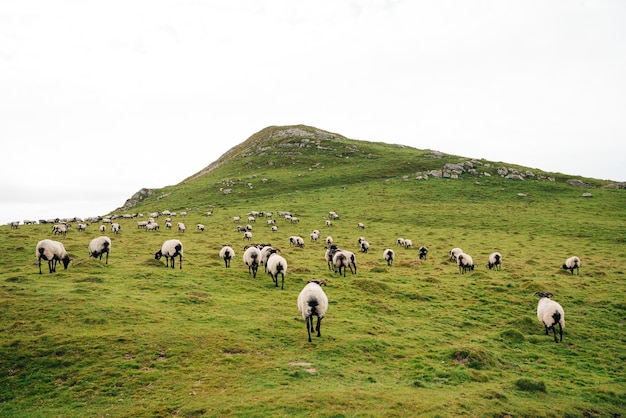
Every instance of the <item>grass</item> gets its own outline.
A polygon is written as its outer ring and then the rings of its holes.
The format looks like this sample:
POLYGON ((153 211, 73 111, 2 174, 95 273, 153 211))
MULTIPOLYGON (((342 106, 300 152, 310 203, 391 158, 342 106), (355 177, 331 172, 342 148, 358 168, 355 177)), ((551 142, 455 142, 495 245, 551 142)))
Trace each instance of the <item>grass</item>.
MULTIPOLYGON (((412 174, 460 161, 458 156, 431 159, 425 151, 338 138, 324 139, 315 148, 300 147, 302 138, 271 138, 280 128, 271 128, 243 143, 209 174, 161 189, 124 213, 187 210, 185 235, 162 228, 153 234, 136 228, 136 219, 121 219, 122 231, 114 236, 109 265, 87 256, 88 240, 100 235, 95 223, 79 234, 74 227, 65 237, 51 236, 49 225, 22 225, 16 230, 0 226, 0 336, 0 415, 27 417, 54 416, 373 416, 624 416, 626 394, 624 328, 626 313, 625 260, 626 196, 623 190, 593 188, 593 199, 565 183, 567 176, 523 181, 471 175, 456 179, 413 180, 412 174), (254 280, 241 260, 245 243, 231 218, 254 210, 290 211, 301 219, 297 225, 278 218, 278 233, 271 233, 263 218, 253 224, 253 241, 278 245, 289 264, 284 290, 277 289, 262 269, 254 280), (322 325, 322 337, 308 344, 305 325, 296 308, 297 294, 309 278, 326 279, 330 306, 322 325), (358 274, 343 278, 326 269, 323 244, 307 238, 315 228, 357 254, 358 274), (563 343, 555 344, 536 318, 536 290, 550 290, 566 310, 563 343), (39 275, 33 252, 37 241, 48 237, 62 241, 74 260, 68 269, 39 275), (153 256, 165 239, 179 237, 186 247, 183 270, 167 268, 153 256), (448 251, 457 245, 472 255, 478 267, 464 276, 448 259, 448 251), (238 254, 228 270, 216 256, 223 243, 232 243, 238 254), (583 261, 580 277, 560 269, 562 261, 576 253, 583 261), (490 251, 503 253, 503 271, 490 271, 485 267, 490 251), (390 269, 381 257, 384 246, 395 248, 398 258, 390 269), (304 249, 289 247, 288 236, 301 234, 306 242, 304 249), (357 236, 365 236, 372 246, 368 254, 358 253, 357 236), (407 250, 394 246, 397 237, 412 238, 415 248, 407 250), (342 217, 327 228, 323 221, 331 209, 342 217), (426 261, 417 259, 419 245, 430 247, 426 261), (196 222, 206 224, 205 233, 194 230, 196 222), (364 222, 366 230, 357 230, 356 222, 364 222), (231 194, 219 192, 227 184, 231 194)), ((594 179, 583 179, 596 186, 603 185, 594 179)))

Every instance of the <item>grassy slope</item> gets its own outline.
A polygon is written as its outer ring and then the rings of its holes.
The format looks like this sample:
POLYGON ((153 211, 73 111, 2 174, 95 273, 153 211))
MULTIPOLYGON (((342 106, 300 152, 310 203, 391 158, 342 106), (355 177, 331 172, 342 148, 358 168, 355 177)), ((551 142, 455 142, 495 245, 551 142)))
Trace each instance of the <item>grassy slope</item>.
POLYGON ((413 173, 460 161, 455 155, 433 160, 425 151, 344 139, 322 141, 319 147, 293 147, 294 138, 265 139, 279 128, 270 128, 240 145, 225 163, 207 175, 162 189, 139 204, 137 212, 188 209, 184 269, 169 270, 151 256, 165 239, 180 235, 164 229, 152 234, 136 228, 135 220, 122 220, 122 232, 114 237, 110 265, 87 257, 88 240, 99 235, 94 224, 84 234, 73 230, 61 239, 75 260, 68 270, 40 276, 33 262, 35 242, 50 235, 48 225, 0 227, 0 260, 1 333, 0 350, 0 414, 7 416, 130 416, 310 416, 461 416, 624 416, 626 395, 624 329, 626 305, 625 271, 626 195, 621 190, 593 189, 593 198, 585 199, 558 174, 556 182, 503 180, 500 176, 413 181, 413 173), (291 211, 302 220, 295 225, 278 218, 279 232, 272 234, 261 218, 253 227, 254 241, 278 245, 290 264, 284 291, 275 288, 266 274, 251 279, 241 260, 243 241, 231 218, 254 210, 291 211), (294 305, 298 293, 308 278, 327 279, 330 308, 322 326, 322 337, 307 343, 305 326, 294 305), (564 344, 554 344, 537 321, 535 290, 551 290, 567 311, 564 344), (323 259, 324 244, 308 242, 309 232, 315 228, 357 254, 358 275, 344 278, 329 272, 323 259), (477 269, 462 276, 446 255, 456 245, 473 255, 477 269), (578 278, 560 269, 563 260, 573 253, 581 256, 584 265, 578 278), (216 255, 224 242, 233 244, 238 253, 231 269, 226 269, 216 255), (487 255, 495 249, 503 253, 504 267, 499 273, 485 269, 487 255), (395 247, 399 260, 389 269, 380 257, 385 246, 395 247), (290 248, 287 237, 298 233, 308 241, 304 249, 290 248), (394 246, 397 237, 412 238, 417 247, 408 251, 394 246), (365 236, 371 244, 370 254, 357 253, 357 236, 365 236), (329 209, 342 215, 330 229, 323 225, 329 209), (419 244, 431 249, 427 261, 416 258, 419 244), (204 233, 193 230, 198 221, 208 226, 204 233), (233 188, 227 196, 219 188, 233 188), (367 229, 357 230, 359 220, 367 229), (213 217, 202 215, 211 208, 213 217))

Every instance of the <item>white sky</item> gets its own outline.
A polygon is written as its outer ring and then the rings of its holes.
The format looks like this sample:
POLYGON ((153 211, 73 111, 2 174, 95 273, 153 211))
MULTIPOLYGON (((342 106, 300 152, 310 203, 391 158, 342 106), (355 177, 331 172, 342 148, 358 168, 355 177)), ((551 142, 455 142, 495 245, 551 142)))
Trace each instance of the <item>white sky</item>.
POLYGON ((231 148, 269 125, 307 124, 355 139, 395 143, 594 178, 626 181, 626 1, 530 0, 509 1, 431 0, 239 0, 140 0, 108 1, 76 0, 1 0, 0 11, 0 225, 15 220, 99 215, 117 208, 142 187, 156 188, 176 184, 210 164, 231 148))

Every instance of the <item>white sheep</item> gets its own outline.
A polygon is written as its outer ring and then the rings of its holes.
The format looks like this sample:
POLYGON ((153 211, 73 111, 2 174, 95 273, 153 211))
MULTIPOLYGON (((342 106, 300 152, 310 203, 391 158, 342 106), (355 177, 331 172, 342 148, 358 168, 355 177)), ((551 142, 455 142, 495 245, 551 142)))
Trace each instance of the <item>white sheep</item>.
POLYGON ((260 265, 264 265, 265 269, 265 272, 267 272, 267 264, 266 264, 270 254, 270 251, 274 248, 270 245, 265 245, 260 248, 260 252, 261 256, 259 262, 260 265))
POLYGON ((90 257, 102 259, 102 256, 105 252, 106 254, 105 264, 108 265, 108 261, 109 255, 111 248, 111 241, 109 237, 105 236, 101 236, 91 240, 88 249, 90 257))
POLYGON ((101 233, 105 233, 106 231, 106 227, 105 225, 101 225, 99 226, 99 230, 101 233))
POLYGON ((284 285, 285 275, 287 271, 288 265, 286 259, 277 253, 280 250, 273 248, 268 251, 268 258, 266 262, 266 267, 267 271, 270 275, 277 288, 278 284, 278 275, 280 274, 282 277, 281 289, 284 289, 284 285))
POLYGON ((491 270, 491 269, 500 270, 502 261, 502 257, 501 253, 497 252, 494 252, 489 255, 487 267, 491 270))
POLYGON ((537 314, 538 320, 544 324, 546 335, 549 335, 549 330, 552 329, 553 331, 555 343, 559 342, 557 339, 555 327, 558 323, 559 327, 560 341, 562 341, 563 330, 565 326, 564 315, 564 310, 560 304, 550 299, 553 295, 552 293, 539 291, 534 294, 540 297, 537 308, 537 314))
POLYGON ((252 237, 252 232, 248 231, 245 231, 243 235, 243 239, 250 241, 251 241, 252 237))
POLYGON ((357 224, 357 228, 362 229, 366 228, 365 227, 363 223, 362 222, 358 222, 357 224))
POLYGON ((52 230, 54 234, 61 234, 65 236, 68 231, 69 227, 69 225, 65 224, 55 224, 57 225, 53 225, 52 230))
POLYGON ((275 225, 274 224, 271 228, 272 233, 273 232, 277 232, 278 231, 278 227, 275 225))
POLYGON ((205 225, 201 224, 197 224, 196 227, 198 231, 203 232, 204 232, 205 228, 205 225))
POLYGON ((356 269, 355 254, 347 250, 340 249, 336 249, 332 257, 332 261, 335 272, 337 272, 341 275, 343 269, 343 276, 346 277, 346 270, 349 268, 352 274, 356 274, 356 269))
POLYGON ((369 242, 363 239, 361 241, 360 239, 360 243, 361 251, 364 253, 368 253, 370 245, 369 242))
POLYGON ((326 284, 326 282, 322 280, 309 280, 298 296, 297 303, 298 309, 302 314, 303 319, 305 320, 308 334, 308 341, 311 342, 311 331, 314 330, 313 325, 313 316, 317 316, 317 321, 315 329, 318 337, 321 337, 321 321, 324 317, 328 308, 328 299, 321 286, 326 284))
POLYGON ((228 244, 224 244, 220 250, 219 255, 220 258, 224 260, 226 269, 227 268, 229 268, 231 260, 235 257, 235 252, 233 248, 229 245, 228 244))
POLYGON ((404 242, 404 248, 407 249, 412 248, 413 244, 412 240, 410 239, 405 239, 404 242))
POLYGON ((574 270, 578 271, 577 272, 577 275, 579 275, 579 269, 581 265, 580 259, 576 256, 573 256, 568 258, 562 266, 562 269, 569 270, 570 270, 572 275, 574 270))
POLYGON ((383 252, 383 258, 387 263, 390 268, 395 258, 395 253, 393 249, 389 248, 385 248, 383 252))
POLYGON ((88 224, 83 223, 79 223, 77 226, 77 231, 79 231, 77 232, 86 231, 87 225, 88 224))
POLYGON ((290 246, 293 246, 291 245, 301 248, 305 247, 304 246, 304 240, 302 237, 298 236, 290 236, 289 238, 290 246))
POLYGON ((460 273, 463 274, 467 272, 469 269, 469 271, 473 271, 474 269, 474 265, 473 260, 471 256, 465 253, 462 253, 457 255, 457 265, 458 263, 460 273))
POLYGON ((463 250, 460 248, 456 247, 456 248, 451 249, 449 255, 450 253, 450 261, 454 261, 457 262, 457 259, 458 255, 463 253, 463 250))
POLYGON ((177 225, 178 231, 184 233, 186 229, 186 225, 182 222, 178 222, 177 225))
POLYGON ((426 259, 428 252, 428 248, 424 246, 421 246, 419 249, 419 259, 423 260, 426 259))
POLYGON ((398 237, 397 240, 397 245, 404 247, 405 243, 405 239, 401 237, 398 237))
POLYGON ((122 226, 118 223, 112 223, 111 226, 111 231, 116 234, 120 231, 121 227, 122 226))
POLYGON ((56 268, 57 262, 62 262, 66 270, 70 262, 70 258, 62 243, 48 239, 45 239, 38 242, 36 246, 36 255, 39 267, 39 274, 42 274, 41 265, 41 260, 47 260, 50 273, 56 272, 56 268))
POLYGON ((328 220, 327 221, 326 219, 325 224, 327 227, 332 227, 333 223, 332 225, 332 221, 328 220))
POLYGON ((261 257, 261 253, 259 248, 253 245, 248 245, 244 247, 244 251, 243 258, 244 262, 248 267, 248 271, 250 275, 251 272, 255 279, 258 269, 261 257))
POLYGON ((333 239, 332 236, 327 236, 325 240, 326 244, 329 246, 333 243, 333 239))
POLYGON ((171 268, 174 268, 175 258, 177 255, 179 258, 179 268, 182 269, 183 245, 181 241, 177 239, 171 239, 164 242, 160 250, 155 253, 155 259, 159 260, 163 255, 166 259, 166 268, 170 265, 169 261, 171 258, 171 268))
POLYGON ((157 231, 159 228, 159 224, 156 222, 148 222, 148 223, 145 228, 147 232, 148 231, 157 231))
POLYGON ((311 232, 310 236, 311 242, 316 242, 320 237, 320 232, 319 230, 315 230, 311 232))

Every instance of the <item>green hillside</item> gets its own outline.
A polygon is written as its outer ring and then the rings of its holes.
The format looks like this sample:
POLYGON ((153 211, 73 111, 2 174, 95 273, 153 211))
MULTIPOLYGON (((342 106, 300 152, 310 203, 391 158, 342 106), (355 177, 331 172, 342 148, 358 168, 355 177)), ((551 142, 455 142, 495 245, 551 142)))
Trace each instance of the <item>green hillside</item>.
POLYGON ((113 244, 109 263, 88 256, 87 247, 103 222, 91 222, 85 232, 78 232, 75 221, 66 236, 52 234, 51 225, 0 226, 0 333, 0 416, 40 417, 131 416, 216 416, 353 417, 404 416, 449 417, 617 417, 626 415, 626 350, 624 329, 626 314, 626 191, 609 182, 401 146, 355 140, 307 126, 266 127, 178 185, 138 192, 113 213, 122 230, 116 235, 104 224, 113 244), (237 226, 251 225, 254 243, 272 243, 290 263, 282 291, 261 268, 254 279, 241 259, 247 243, 237 226), (319 336, 308 342, 305 324, 295 305, 298 294, 309 279, 324 279, 330 304, 319 336), (538 320, 536 291, 550 291, 565 310, 564 342, 556 344, 538 320), (61 241, 73 259, 68 269, 39 275, 35 255, 36 243, 45 237, 61 241), (330 270, 324 258, 326 236, 356 255, 357 273, 342 277, 330 270), (153 256, 166 239, 179 238, 184 244, 183 268, 170 269, 153 256), (476 269, 463 275, 448 256, 451 248, 460 247, 473 257, 476 269), (160 230, 151 233, 137 226, 153 212, 173 211, 171 231, 165 227, 165 215, 156 218, 160 230), (562 262, 572 254, 582 258, 580 275, 561 269, 562 262), (217 252, 228 242, 237 252, 230 268, 225 267, 217 252), (495 250, 503 254, 502 271, 488 270, 486 257, 495 250), (272 212, 278 231, 272 232, 265 216, 247 220, 251 212, 272 212), (393 248, 397 257, 390 268, 381 256, 384 248, 393 248), (292 234, 305 238, 303 249, 289 245, 292 234), (359 251, 359 236, 371 243, 369 253, 359 251), (398 237, 412 239, 412 249, 397 246, 398 237), (429 247, 427 259, 418 259, 419 246, 429 247), (308 234, 320 229, 322 239, 312 243, 308 234), (187 224, 184 234, 175 230, 178 221, 187 224), (340 215, 326 226, 330 210, 340 215), (277 215, 289 211, 299 222, 277 215))

